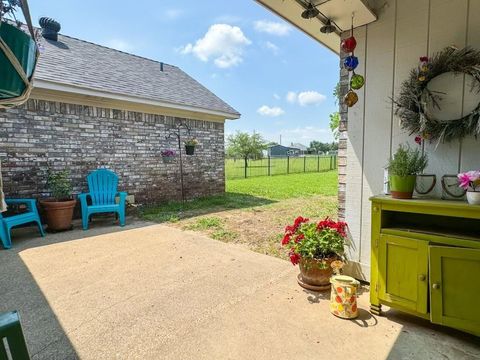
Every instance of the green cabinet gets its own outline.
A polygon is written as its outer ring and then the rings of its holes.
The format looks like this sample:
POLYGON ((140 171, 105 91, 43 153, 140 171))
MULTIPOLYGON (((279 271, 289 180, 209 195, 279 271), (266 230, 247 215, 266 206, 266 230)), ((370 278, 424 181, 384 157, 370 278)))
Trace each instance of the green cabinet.
POLYGON ((429 320, 435 323, 463 330, 480 336, 480 307, 477 300, 480 294, 480 206, 469 205, 463 202, 432 200, 399 200, 383 197, 372 197, 371 282, 370 300, 372 313, 380 315, 383 304, 429 320))
POLYGON ((480 270, 480 249, 455 248, 442 246, 430 246, 430 272, 431 294, 430 298, 431 308, 431 322, 452 327, 479 334, 480 314, 480 305, 478 300, 480 295, 480 284, 479 280, 480 270))
POLYGON ((428 247, 426 243, 414 240, 404 237, 382 234, 380 238, 379 249, 379 253, 384 254, 380 258, 379 266, 380 270, 379 274, 382 278, 379 284, 379 298, 390 303, 394 303, 403 308, 425 314, 427 313, 428 291, 428 247))

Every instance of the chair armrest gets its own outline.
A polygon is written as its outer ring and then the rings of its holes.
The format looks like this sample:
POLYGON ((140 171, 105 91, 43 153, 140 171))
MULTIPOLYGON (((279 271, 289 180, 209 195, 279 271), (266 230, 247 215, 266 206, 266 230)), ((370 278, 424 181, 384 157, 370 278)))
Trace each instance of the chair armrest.
POLYGON ((82 209, 84 206, 87 207, 87 198, 92 196, 91 195, 90 193, 81 193, 77 195, 80 201, 82 209))
POLYGON ((20 204, 25 204, 29 210, 30 211, 34 211, 32 210, 36 209, 36 200, 34 199, 5 199, 5 203, 6 201, 7 205, 20 204))

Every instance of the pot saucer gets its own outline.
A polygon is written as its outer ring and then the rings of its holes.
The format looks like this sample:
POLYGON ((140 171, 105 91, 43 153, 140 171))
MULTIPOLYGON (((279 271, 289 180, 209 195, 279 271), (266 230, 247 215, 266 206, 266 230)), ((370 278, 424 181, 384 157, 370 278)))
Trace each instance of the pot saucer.
POLYGON ((327 291, 331 289, 331 284, 324 285, 320 286, 318 285, 314 285, 308 284, 304 282, 301 274, 299 273, 297 276, 297 281, 300 286, 308 290, 314 291, 318 292, 327 291))

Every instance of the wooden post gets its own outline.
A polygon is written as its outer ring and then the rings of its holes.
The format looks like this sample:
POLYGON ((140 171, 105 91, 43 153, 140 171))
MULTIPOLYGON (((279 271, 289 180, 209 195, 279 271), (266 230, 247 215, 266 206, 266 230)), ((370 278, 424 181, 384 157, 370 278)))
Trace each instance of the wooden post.
POLYGON ((271 176, 271 171, 270 166, 271 168, 271 163, 270 156, 268 156, 268 176, 271 176))
POLYGON ((289 174, 289 157, 287 154, 287 174, 289 174))
POLYGON ((320 172, 320 155, 317 154, 317 172, 320 172))
POLYGON ((306 158, 308 157, 304 156, 304 174, 306 171, 306 158))
POLYGON ((333 161, 334 157, 333 154, 330 158, 330 170, 334 169, 333 168, 333 161))
POLYGON ((248 160, 246 156, 244 159, 244 177, 247 178, 247 174, 248 160))

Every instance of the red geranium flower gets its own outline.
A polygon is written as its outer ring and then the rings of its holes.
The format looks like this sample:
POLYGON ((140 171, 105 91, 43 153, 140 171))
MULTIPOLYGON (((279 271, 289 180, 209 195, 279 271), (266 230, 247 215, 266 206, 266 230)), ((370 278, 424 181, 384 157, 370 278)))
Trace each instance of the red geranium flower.
POLYGON ((289 243, 291 236, 290 234, 285 234, 283 238, 281 244, 282 242, 283 247, 284 246, 289 243))
POLYGON ((293 265, 297 265, 298 264, 300 260, 300 256, 294 252, 292 250, 289 254, 290 259, 293 265))

